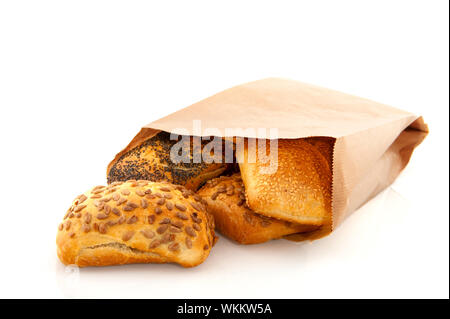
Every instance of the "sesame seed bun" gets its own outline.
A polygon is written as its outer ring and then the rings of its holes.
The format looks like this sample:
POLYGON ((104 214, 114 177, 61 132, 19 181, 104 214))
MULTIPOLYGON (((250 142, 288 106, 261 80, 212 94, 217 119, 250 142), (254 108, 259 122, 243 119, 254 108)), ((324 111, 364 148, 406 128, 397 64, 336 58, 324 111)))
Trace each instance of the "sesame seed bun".
POLYGON ((267 141, 266 148, 270 161, 264 165, 258 154, 258 147, 247 143, 243 149, 237 149, 237 156, 244 160, 239 164, 246 191, 246 198, 248 206, 256 213, 300 224, 321 226, 331 219, 331 188, 332 172, 328 161, 318 149, 303 139, 279 139, 278 144, 278 158, 276 152, 271 151, 267 141), (249 152, 256 152, 256 163, 249 163, 249 152), (270 167, 274 171, 270 174, 263 174, 261 170, 270 167))

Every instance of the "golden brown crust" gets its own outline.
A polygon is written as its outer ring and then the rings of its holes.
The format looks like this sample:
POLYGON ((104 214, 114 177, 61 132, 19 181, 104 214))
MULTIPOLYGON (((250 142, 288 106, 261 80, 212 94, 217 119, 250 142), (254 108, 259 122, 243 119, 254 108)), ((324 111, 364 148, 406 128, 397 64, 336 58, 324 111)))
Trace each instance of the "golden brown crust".
POLYGON ((214 216, 216 229, 226 236, 242 244, 253 244, 265 242, 272 239, 276 239, 289 234, 316 230, 318 226, 304 225, 300 225, 257 214, 250 210, 246 204, 245 199, 244 186, 239 173, 229 176, 222 176, 207 182, 197 193, 208 202, 207 209, 214 216))
MULTIPOLYGON (((275 152, 269 152, 271 167, 276 169, 272 174, 261 174, 261 168, 267 168, 268 164, 261 163, 256 150, 257 163, 248 163, 248 152, 255 152, 256 147, 246 144, 243 150, 237 156, 243 156, 244 161, 239 164, 247 196, 247 203, 252 210, 260 214, 300 224, 320 226, 330 221, 331 215, 331 170, 325 157, 313 146, 302 139, 279 139, 278 144, 278 158, 275 152)), ((266 150, 270 149, 268 144, 266 150)))
POLYGON ((214 232, 214 221, 212 215, 206 212, 205 203, 199 196, 181 186, 164 183, 132 180, 124 183, 118 181, 106 187, 98 186, 79 196, 74 200, 58 229, 56 242, 58 258, 65 264, 75 264, 81 267, 88 266, 101 266, 134 263, 177 263, 185 267, 197 266, 206 259, 216 239, 214 232))
MULTIPOLYGON (((182 185, 189 189, 194 190, 198 189, 205 181, 220 175, 229 167, 224 162, 222 157, 222 163, 206 163, 202 161, 201 163, 173 163, 170 158, 170 148, 178 142, 175 140, 170 140, 170 134, 166 132, 160 132, 122 155, 115 161, 110 164, 107 171, 107 177, 108 183, 119 181, 125 181, 131 179, 139 180, 162 181, 166 181, 175 184, 182 185)), ((192 161, 193 151, 192 142, 189 137, 189 141, 185 142, 189 148, 191 153, 189 156, 192 161)), ((202 142, 201 146, 203 150, 203 147, 207 142, 202 142)))
POLYGON ((307 142, 312 145, 324 156, 327 161, 329 165, 330 169, 332 169, 332 165, 333 155, 334 144, 336 139, 331 137, 310 137, 303 139, 307 142))

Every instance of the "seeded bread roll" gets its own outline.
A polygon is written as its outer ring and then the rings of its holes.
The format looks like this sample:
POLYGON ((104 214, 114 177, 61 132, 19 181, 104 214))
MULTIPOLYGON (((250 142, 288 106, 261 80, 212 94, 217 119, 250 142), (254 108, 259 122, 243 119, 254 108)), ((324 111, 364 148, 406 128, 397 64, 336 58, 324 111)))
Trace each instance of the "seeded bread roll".
POLYGON ((258 155, 257 146, 246 144, 243 150, 237 150, 237 156, 242 157, 244 161, 239 164, 246 192, 248 206, 257 213, 303 225, 315 225, 319 226, 329 222, 331 218, 331 171, 328 161, 316 147, 302 139, 279 139, 278 144, 278 154, 270 150, 269 142, 266 147, 268 159, 265 164, 258 155), (256 154, 256 163, 249 163, 248 154, 256 154), (267 175, 267 167, 271 173, 267 175))
POLYGON ((81 267, 88 266, 100 266, 135 263, 177 263, 185 267, 196 266, 205 260, 215 242, 214 225, 213 217, 205 211, 205 203, 199 196, 181 186, 144 181, 129 181, 124 183, 116 182, 108 186, 98 186, 79 196, 74 200, 58 229, 56 242, 58 258, 65 264, 75 264, 81 267))
POLYGON ((316 230, 317 226, 295 224, 257 214, 250 210, 246 204, 244 186, 240 174, 238 173, 228 177, 224 176, 208 181, 197 193, 208 202, 207 209, 214 217, 215 223, 217 230, 226 236, 242 244, 251 244, 262 243, 273 239, 277 239, 285 235, 316 230))
POLYGON ((325 158, 327 161, 329 165, 330 169, 332 169, 332 163, 333 151, 335 140, 335 138, 327 137, 312 137, 308 138, 305 138, 304 140, 315 147, 325 158))
MULTIPOLYGON (((182 185, 191 190, 197 190, 205 181, 220 175, 226 170, 228 166, 222 158, 221 163, 193 163, 193 153, 200 150, 194 148, 190 139, 182 141, 180 145, 185 145, 190 151, 189 158, 190 162, 186 163, 173 163, 170 157, 170 149, 179 141, 175 140, 170 140, 170 134, 166 132, 161 132, 147 140, 140 145, 130 150, 124 154, 116 161, 111 163, 107 171, 107 178, 108 184, 118 181, 125 181, 130 179, 156 181, 166 181, 175 184, 182 185)), ((201 146, 201 150, 208 143, 208 141, 202 141, 201 146)))

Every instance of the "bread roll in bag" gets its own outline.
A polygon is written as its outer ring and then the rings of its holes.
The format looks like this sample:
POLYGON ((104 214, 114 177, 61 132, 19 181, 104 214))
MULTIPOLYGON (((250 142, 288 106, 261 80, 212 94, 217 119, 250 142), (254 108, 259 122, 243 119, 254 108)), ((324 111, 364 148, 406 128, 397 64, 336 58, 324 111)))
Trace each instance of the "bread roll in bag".
POLYGON ((293 238, 298 240, 319 238, 330 233, 334 229, 350 214, 392 183, 408 163, 414 149, 421 143, 428 133, 428 128, 422 117, 393 107, 351 95, 309 84, 285 79, 269 78, 239 85, 223 91, 144 126, 124 150, 118 153, 109 166, 123 154, 160 131, 170 132, 187 135, 204 136, 216 135, 223 137, 231 137, 230 129, 241 129, 238 137, 257 138, 258 127, 264 129, 268 132, 275 127, 277 131, 277 138, 284 139, 315 137, 331 137, 336 139, 333 150, 332 173, 332 213, 330 225, 317 231, 304 234, 293 238))

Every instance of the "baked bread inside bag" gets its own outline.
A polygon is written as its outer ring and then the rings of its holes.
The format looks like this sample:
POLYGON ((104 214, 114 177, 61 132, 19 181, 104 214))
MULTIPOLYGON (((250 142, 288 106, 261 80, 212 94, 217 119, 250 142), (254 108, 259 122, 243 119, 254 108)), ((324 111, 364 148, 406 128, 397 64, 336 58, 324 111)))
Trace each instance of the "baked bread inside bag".
POLYGON ((332 174, 330 165, 332 161, 324 156, 329 151, 324 148, 322 152, 305 139, 278 139, 277 151, 271 150, 269 140, 265 141, 265 148, 258 143, 249 143, 247 138, 244 147, 236 147, 236 155, 240 160, 239 166, 246 192, 247 205, 256 213, 302 225, 313 225, 320 226, 331 221, 331 190, 332 174))
POLYGON ((161 132, 128 151, 111 163, 107 171, 107 179, 108 183, 133 179, 137 180, 164 181, 184 186, 187 188, 195 191, 206 181, 220 175, 228 168, 228 164, 224 161, 224 151, 220 154, 215 154, 220 161, 209 163, 202 160, 197 164, 194 160, 194 154, 201 154, 205 146, 210 141, 202 140, 199 146, 195 147, 191 136, 178 140, 170 140, 170 133, 165 132, 161 132), (188 152, 184 160, 177 163, 171 160, 170 152, 173 146, 177 149, 185 148, 188 152))
POLYGON ((197 192, 208 203, 207 208, 208 212, 214 216, 216 228, 220 233, 242 244, 253 244, 265 242, 269 240, 276 239, 289 234, 312 231, 319 227, 312 225, 301 225, 268 217, 254 212, 247 206, 245 198, 245 189, 240 174, 236 173, 231 176, 222 176, 209 181, 197 192))

